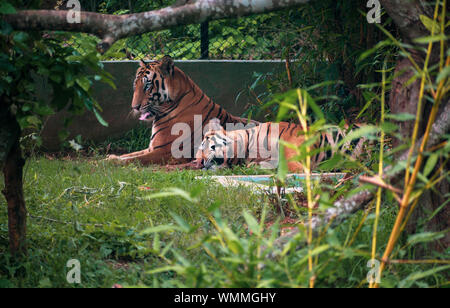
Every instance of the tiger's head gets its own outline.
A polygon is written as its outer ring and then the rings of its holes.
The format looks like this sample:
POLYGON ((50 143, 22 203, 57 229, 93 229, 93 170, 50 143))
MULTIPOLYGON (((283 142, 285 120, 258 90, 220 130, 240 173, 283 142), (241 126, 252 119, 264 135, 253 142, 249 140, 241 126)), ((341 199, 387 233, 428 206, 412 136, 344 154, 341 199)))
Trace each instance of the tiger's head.
POLYGON ((196 156, 196 160, 206 169, 210 169, 217 165, 223 165, 225 161, 224 156, 229 150, 229 145, 232 144, 232 139, 226 135, 226 131, 224 129, 220 124, 220 120, 216 119, 212 119, 210 122, 202 142, 197 152, 196 156))
POLYGON ((159 116, 166 113, 170 109, 171 105, 178 94, 173 89, 175 70, 173 59, 169 56, 165 56, 159 61, 155 61, 148 63, 141 60, 139 69, 137 70, 136 77, 134 81, 134 91, 132 103, 132 108, 136 114, 140 115, 140 120, 145 121, 152 121, 159 116))

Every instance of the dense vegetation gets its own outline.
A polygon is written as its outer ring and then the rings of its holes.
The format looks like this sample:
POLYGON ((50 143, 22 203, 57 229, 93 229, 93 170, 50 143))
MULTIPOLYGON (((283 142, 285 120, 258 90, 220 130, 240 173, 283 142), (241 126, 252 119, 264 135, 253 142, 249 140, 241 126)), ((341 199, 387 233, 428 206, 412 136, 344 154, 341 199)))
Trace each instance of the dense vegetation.
MULTIPOLYGON (((382 257, 398 213, 395 192, 380 189, 376 199, 368 207, 334 228, 325 226, 314 240, 310 240, 303 224, 326 210, 340 197, 348 197, 360 190, 358 178, 362 173, 375 175, 395 161, 395 155, 408 147, 415 137, 396 148, 389 140, 399 138, 399 124, 416 119, 412 114, 391 114, 385 101, 390 90, 396 59, 409 56, 391 19, 386 16, 380 26, 367 24, 364 14, 366 8, 361 1, 339 1, 325 0, 293 10, 210 23, 210 56, 214 59, 286 59, 290 65, 284 74, 276 75, 256 75, 250 91, 260 84, 266 90, 252 101, 245 115, 261 113, 268 119, 309 121, 307 136, 313 140, 322 129, 346 119, 374 124, 353 134, 349 139, 363 136, 375 141, 368 159, 355 161, 342 154, 323 164, 319 171, 351 171, 355 176, 345 183, 302 183, 305 190, 312 189, 313 200, 300 196, 259 194, 244 187, 225 188, 209 180, 195 178, 209 173, 188 171, 171 173, 139 166, 116 166, 102 161, 103 145, 81 143, 88 157, 75 152, 68 158, 49 156, 34 150, 39 146, 39 133, 24 136, 22 146, 30 156, 25 168, 24 187, 30 222, 28 232, 28 255, 18 262, 8 253, 6 208, 4 198, 0 199, 0 287, 72 287, 66 280, 66 261, 75 258, 82 262, 82 287, 109 287, 116 283, 128 286, 197 287, 367 287, 368 260, 382 257), (285 228, 297 228, 301 231, 273 258, 269 258, 276 239, 285 228)), ((199 24, 181 27, 120 40, 103 56, 94 49, 97 38, 86 34, 15 32, 2 21, 0 32, 0 95, 16 102, 18 118, 22 128, 38 131, 43 117, 68 106, 76 113, 86 108, 96 113, 102 123, 100 110, 90 94, 93 80, 102 80, 111 84, 110 76, 103 71, 100 60, 154 58, 167 54, 180 59, 195 59, 200 57, 199 24), (52 103, 39 98, 30 71, 47 78, 56 94, 52 103)), ((430 232, 426 224, 447 207, 449 194, 439 208, 416 220, 415 234, 402 233, 381 281, 383 287, 439 287, 448 285, 448 248, 429 244, 443 238, 448 231, 430 232)), ((422 194, 440 182, 449 180, 449 172, 436 166, 448 164, 449 142, 425 152, 425 168, 421 169, 413 197, 419 201, 422 194)), ((99 12, 119 14, 145 11, 166 6, 176 1, 90 1, 81 1, 83 9, 99 12)), ((130 151, 147 147, 149 129, 143 128, 114 141, 113 146, 130 151)), ((423 69, 434 78, 423 83, 436 94, 441 82, 448 82, 448 65, 441 65, 449 55, 447 48, 441 55, 441 64, 423 69)), ((274 185, 283 185, 286 175, 285 162, 281 162, 280 167, 274 174, 274 185)), ((18 8, 38 8, 40 1, 8 1, 18 8)), ((244 167, 221 172, 227 174, 251 174, 265 172, 244 167)), ((307 143, 299 147, 299 159, 306 160, 310 152, 307 143)), ((438 20, 422 19, 432 35, 438 20)), ((426 98, 431 108, 440 103, 439 97, 430 94, 426 98)), ((64 1, 42 1, 49 8, 64 6, 64 1)), ((425 38, 423 42, 448 42, 445 36, 425 38)), ((390 172, 407 169, 407 162, 400 162, 390 172)), ((427 79, 418 68, 413 80, 427 79)), ((6 13, 14 7, 1 4, 0 13, 6 13)))
MULTIPOLYGON (((253 193, 246 187, 227 189, 209 180, 197 180, 195 176, 208 175, 191 171, 167 173, 137 166, 119 167, 93 159, 50 160, 46 158, 37 158, 29 161, 26 168, 25 191, 30 218, 29 225, 29 257, 17 265, 7 253, 6 212, 3 202, 0 211, 0 287, 72 287, 66 282, 67 261, 74 258, 80 259, 82 268, 82 287, 110 287, 114 284, 133 286, 141 285, 167 287, 183 286, 196 287, 290 287, 307 285, 309 277, 305 264, 306 250, 288 251, 281 257, 269 262, 258 251, 261 245, 270 244, 278 233, 279 224, 265 228, 261 235, 255 217, 265 216, 265 224, 276 222, 280 215, 275 204, 267 196, 253 193), (186 196, 174 194, 159 197, 154 195, 168 187, 176 187, 188 192, 186 196), (259 261, 267 265, 264 269, 258 269, 259 261)), ((321 252, 317 260, 317 287, 357 287, 366 285, 367 266, 374 214, 362 212, 334 230, 328 230, 319 247, 321 252)), ((445 276, 433 273, 425 280, 416 274, 427 270, 438 271, 433 265, 399 265, 383 279, 383 286, 429 286, 437 287, 446 283, 445 276)), ((387 206, 383 209, 379 229, 379 242, 386 241, 395 216, 395 208, 387 206)), ((414 247, 426 237, 411 237, 404 240, 404 247, 398 250, 398 257, 414 257, 414 247)), ((248 169, 235 169, 224 174, 254 174, 258 170, 248 169)), ((298 238, 291 244, 291 249, 302 239, 298 238)), ((305 208, 300 217, 305 216, 305 208)))

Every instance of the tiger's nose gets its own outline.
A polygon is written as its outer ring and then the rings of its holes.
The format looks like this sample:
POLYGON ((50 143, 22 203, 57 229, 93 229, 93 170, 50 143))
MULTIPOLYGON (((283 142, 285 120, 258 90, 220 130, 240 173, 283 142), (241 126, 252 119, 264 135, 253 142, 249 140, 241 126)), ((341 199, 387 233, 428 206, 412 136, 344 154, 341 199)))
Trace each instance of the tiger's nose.
POLYGON ((132 110, 133 109, 137 111, 139 111, 139 110, 141 106, 141 104, 140 104, 136 106, 132 106, 132 110))

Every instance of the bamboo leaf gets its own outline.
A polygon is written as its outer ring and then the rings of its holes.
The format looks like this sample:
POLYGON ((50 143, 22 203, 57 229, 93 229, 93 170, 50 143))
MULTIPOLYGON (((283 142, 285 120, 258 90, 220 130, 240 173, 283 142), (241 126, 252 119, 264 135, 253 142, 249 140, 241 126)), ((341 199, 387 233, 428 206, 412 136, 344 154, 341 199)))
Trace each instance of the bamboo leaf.
POLYGON ((323 245, 318 247, 314 249, 313 249, 309 255, 307 255, 294 265, 297 266, 306 263, 308 260, 309 256, 313 257, 322 253, 326 251, 330 248, 330 245, 323 245))
POLYGON ((438 84, 441 80, 443 80, 449 76, 450 74, 450 66, 446 66, 442 71, 440 71, 438 75, 436 80, 438 84))
POLYGON ((447 36, 443 34, 438 34, 440 35, 435 35, 431 36, 423 37, 415 39, 414 42, 418 43, 419 44, 425 44, 432 43, 440 41, 445 41, 449 38, 447 36))
POLYGON ((362 137, 368 137, 379 131, 379 128, 376 127, 372 125, 367 125, 355 130, 353 130, 347 134, 347 135, 339 144, 339 146, 341 146, 347 142, 351 141, 355 139, 358 139, 362 137))
POLYGON ((194 228, 187 223, 182 217, 173 212, 170 212, 170 214, 172 217, 177 223, 181 229, 183 231, 187 233, 191 232, 194 228))
POLYGON ((409 245, 414 245, 420 243, 424 243, 434 241, 443 238, 444 236, 448 231, 443 231, 445 232, 427 232, 416 234, 410 236, 407 241, 409 245))
POLYGON ((423 175, 426 177, 431 173, 436 165, 436 164, 438 160, 439 156, 437 153, 433 153, 428 159, 426 164, 424 168, 423 175))
POLYGON ((447 266, 442 266, 434 268, 430 270, 422 272, 417 272, 410 275, 407 278, 400 282, 400 287, 409 287, 415 282, 420 279, 422 279, 435 274, 441 271, 442 271, 446 270, 450 268, 450 265, 445 265, 447 266))
POLYGON ((440 32, 440 27, 438 23, 434 20, 425 15, 420 15, 419 17, 423 24, 430 32, 435 34, 440 32))
POLYGON ((245 211, 243 214, 245 220, 250 231, 255 234, 259 235, 260 234, 260 230, 259 225, 257 221, 252 215, 245 211))
POLYGON ((414 120, 416 119, 416 115, 407 113, 397 113, 395 114, 387 114, 384 116, 388 119, 392 119, 396 121, 409 121, 414 120))
POLYGON ((151 227, 144 230, 140 233, 143 235, 155 233, 165 232, 182 231, 182 230, 180 227, 171 225, 161 225, 159 226, 151 227))
POLYGON ((278 178, 279 179, 283 181, 286 177, 288 173, 288 167, 287 162, 285 156, 285 149, 283 144, 280 144, 279 151, 279 159, 277 176, 278 178))

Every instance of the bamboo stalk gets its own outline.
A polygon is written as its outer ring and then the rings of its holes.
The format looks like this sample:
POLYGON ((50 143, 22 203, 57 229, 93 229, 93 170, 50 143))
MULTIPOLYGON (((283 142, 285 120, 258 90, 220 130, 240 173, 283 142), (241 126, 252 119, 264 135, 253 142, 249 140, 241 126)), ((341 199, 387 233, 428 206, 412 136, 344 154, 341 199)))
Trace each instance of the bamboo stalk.
MULTIPOLYGON (((421 80, 418 105, 416 114, 416 118, 413 131, 412 140, 412 145, 411 145, 407 160, 405 178, 405 188, 409 181, 410 171, 409 167, 410 167, 412 156, 414 152, 416 139, 418 134, 419 126, 421 120, 422 108, 426 78, 426 74, 428 73, 428 66, 431 55, 432 49, 432 41, 428 45, 427 52, 424 64, 424 68, 421 73, 422 76, 421 80)), ((433 21, 437 20, 439 9, 439 1, 437 1, 435 8, 433 21)), ((431 32, 431 36, 435 35, 434 34, 434 27, 432 27, 431 32)))
MULTIPOLYGON (((375 260, 376 254, 377 240, 377 236, 379 220, 381 204, 382 187, 379 187, 377 191, 376 202, 375 219, 373 228, 372 249, 371 256, 372 260, 375 260)), ((381 118, 380 122, 381 126, 384 124, 385 106, 385 97, 386 75, 385 71, 386 67, 386 62, 384 65, 382 75, 382 83, 381 106, 381 118)), ((382 129, 380 139, 380 152, 378 176, 381 180, 383 177, 383 169, 384 139, 385 135, 382 129)), ((374 282, 370 280, 369 288, 374 288, 374 282)))
MULTIPOLYGON (((383 255, 381 264, 379 270, 379 277, 380 277, 387 263, 402 230, 403 221, 410 202, 410 197, 413 191, 419 171, 422 165, 423 159, 423 153, 426 147, 430 135, 431 129, 436 117, 441 101, 441 92, 438 86, 438 91, 434 94, 435 102, 432 108, 422 142, 418 153, 418 157, 415 164, 411 178, 409 178, 409 163, 407 163, 406 174, 408 177, 405 181, 405 192, 403 196, 399 211, 397 215, 395 223, 390 235, 387 246, 383 255)), ((424 65, 424 69, 422 73, 421 86, 419 94, 419 104, 417 112, 419 115, 421 111, 421 106, 424 96, 424 90, 426 75, 428 64, 431 54, 432 46, 433 42, 429 42, 428 46, 426 59, 424 65)), ((408 157, 408 162, 410 162, 415 146, 415 139, 417 138, 418 122, 416 118, 416 123, 413 134, 413 140, 408 157)), ((433 21, 436 21, 438 15, 439 1, 436 4, 433 21)), ((378 282, 374 287, 379 287, 378 282)), ((434 27, 431 32, 433 36, 434 27)), ((442 85, 443 80, 441 82, 442 85)))
MULTIPOLYGON (((314 204, 312 199, 311 180, 311 154, 310 156, 311 149, 309 145, 305 148, 307 152, 305 174, 306 173, 307 198, 308 204, 308 219, 309 223, 307 235, 308 253, 308 268, 311 274, 313 273, 312 243, 313 237, 313 233, 311 221, 312 221, 314 204)), ((301 122, 305 137, 305 142, 307 143, 309 139, 308 133, 307 112, 307 100, 303 98, 300 89, 297 89, 298 98, 299 98, 300 111, 301 117, 299 117, 300 122, 301 122)), ((309 287, 314 289, 315 276, 314 278, 314 274, 310 279, 309 287)))

